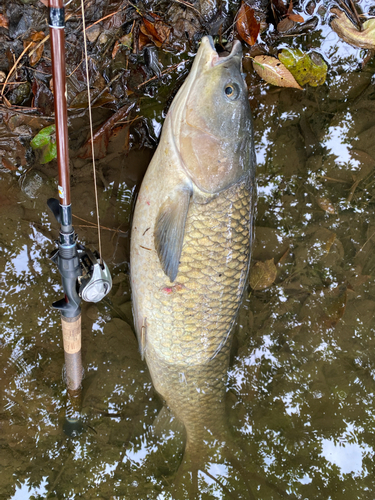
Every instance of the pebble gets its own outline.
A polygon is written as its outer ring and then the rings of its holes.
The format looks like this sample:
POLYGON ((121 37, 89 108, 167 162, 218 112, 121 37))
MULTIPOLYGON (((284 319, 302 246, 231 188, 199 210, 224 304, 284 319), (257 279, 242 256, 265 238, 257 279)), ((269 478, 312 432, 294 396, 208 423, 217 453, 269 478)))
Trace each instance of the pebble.
POLYGON ((32 199, 34 199, 37 197, 38 193, 44 182, 44 180, 41 173, 35 170, 32 170, 26 174, 23 180, 21 185, 21 189, 25 195, 32 199))
POLYGON ((97 24, 86 31, 86 36, 88 40, 88 41, 92 43, 96 41, 100 34, 100 28, 97 24))

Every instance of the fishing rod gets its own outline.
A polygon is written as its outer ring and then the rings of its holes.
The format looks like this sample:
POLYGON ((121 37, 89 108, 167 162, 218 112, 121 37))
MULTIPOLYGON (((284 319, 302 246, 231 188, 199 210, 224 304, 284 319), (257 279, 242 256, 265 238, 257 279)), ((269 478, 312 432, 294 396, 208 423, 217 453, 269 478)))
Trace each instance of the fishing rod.
MULTIPOLYGON (((63 337, 66 377, 68 391, 79 391, 82 380, 81 333, 81 300, 89 302, 98 302, 108 294, 112 286, 112 281, 108 268, 97 251, 93 252, 78 242, 72 223, 68 137, 65 65, 65 16, 63 0, 49 0, 49 21, 52 61, 52 67, 57 153, 59 177, 58 189, 59 199, 51 198, 46 202, 60 225, 59 239, 57 241, 58 248, 51 254, 51 259, 58 267, 62 282, 65 297, 53 303, 53 307, 60 311, 63 337)), ((100 226, 98 220, 99 242, 100 248, 100 226)))

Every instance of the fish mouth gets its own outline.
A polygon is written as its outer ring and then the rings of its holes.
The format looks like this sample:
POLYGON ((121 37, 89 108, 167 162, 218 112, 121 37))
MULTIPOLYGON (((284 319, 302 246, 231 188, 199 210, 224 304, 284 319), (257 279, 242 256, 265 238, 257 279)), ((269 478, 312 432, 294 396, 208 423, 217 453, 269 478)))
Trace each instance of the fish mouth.
POLYGON ((226 56, 221 56, 217 53, 212 36, 206 36, 202 39, 201 43, 204 47, 204 55, 210 62, 212 66, 216 66, 220 64, 225 64, 227 61, 237 57, 240 59, 242 58, 242 46, 240 40, 234 40, 232 45, 231 52, 226 56))

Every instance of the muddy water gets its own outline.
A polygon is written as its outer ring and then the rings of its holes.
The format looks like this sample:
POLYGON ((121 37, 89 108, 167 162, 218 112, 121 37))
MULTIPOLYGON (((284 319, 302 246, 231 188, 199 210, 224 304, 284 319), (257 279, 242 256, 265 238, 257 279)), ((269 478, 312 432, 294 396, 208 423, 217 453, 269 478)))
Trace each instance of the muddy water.
MULTIPOLYGON (((374 211, 375 119, 374 60, 360 71, 362 52, 339 41, 335 35, 323 26, 318 40, 298 40, 298 46, 306 49, 318 42, 330 67, 326 85, 301 91, 255 84, 250 92, 255 121, 255 133, 258 162, 258 201, 253 263, 271 261, 276 267, 276 277, 269 272, 267 288, 250 287, 240 312, 229 376, 227 405, 228 425, 242 454, 240 470, 251 479, 246 489, 240 475, 223 457, 199 475, 200 498, 317 499, 372 498, 374 493, 375 291, 375 215, 374 211)), ((8 172, 0 172, 0 399, 0 499, 171 499, 174 475, 182 454, 181 440, 172 429, 156 438, 151 427, 163 405, 154 391, 145 363, 140 358, 131 325, 131 307, 128 275, 129 223, 133 196, 153 151, 132 149, 126 158, 121 152, 121 137, 111 145, 108 156, 97 164, 104 258, 110 267, 115 281, 110 297, 98 305, 83 304, 83 353, 85 373, 82 395, 82 435, 70 437, 63 430, 69 408, 63 375, 63 357, 59 315, 49 305, 62 295, 58 273, 48 258, 59 228, 48 212, 45 199, 56 194, 56 165, 37 166, 23 178, 8 172), (24 191, 37 170, 43 181, 36 193, 24 191)), ((96 248, 92 178, 89 163, 72 156, 74 224, 81 242, 96 248)), ((177 498, 189 498, 189 484, 177 498)), ((77 120, 73 134, 83 125, 77 120)), ((154 123, 157 133, 160 113, 154 123)))

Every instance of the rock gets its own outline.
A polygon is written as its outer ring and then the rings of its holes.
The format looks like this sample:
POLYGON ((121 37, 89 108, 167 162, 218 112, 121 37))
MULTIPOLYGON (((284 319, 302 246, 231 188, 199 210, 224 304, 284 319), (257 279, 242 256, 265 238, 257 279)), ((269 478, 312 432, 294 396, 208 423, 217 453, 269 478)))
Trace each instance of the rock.
POLYGON ((97 25, 92 26, 94 27, 89 28, 86 32, 86 36, 88 41, 92 43, 96 41, 99 36, 101 31, 99 26, 97 25))
POLYGON ((44 179, 41 173, 35 170, 30 170, 25 176, 22 181, 21 189, 26 196, 32 199, 36 198, 40 189, 44 183, 44 179))

